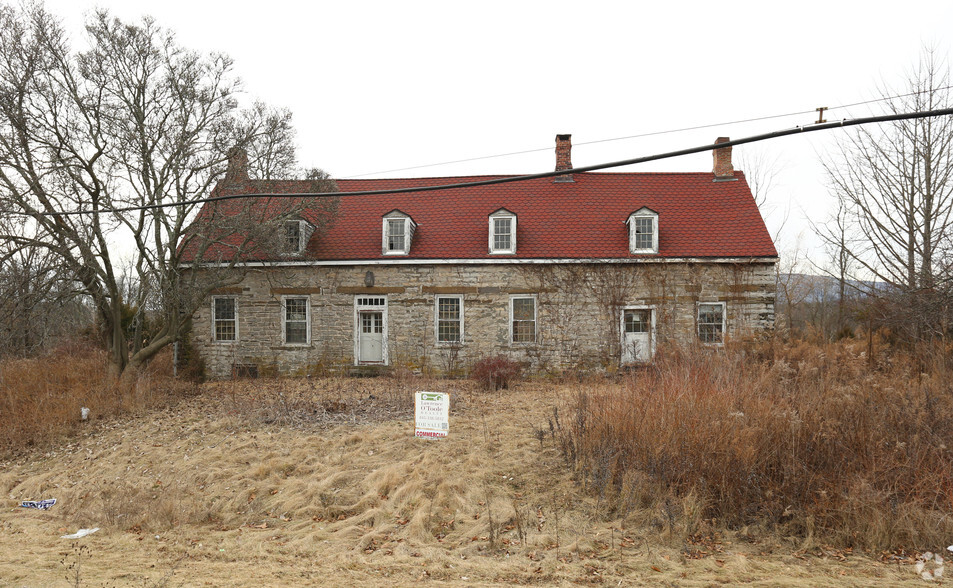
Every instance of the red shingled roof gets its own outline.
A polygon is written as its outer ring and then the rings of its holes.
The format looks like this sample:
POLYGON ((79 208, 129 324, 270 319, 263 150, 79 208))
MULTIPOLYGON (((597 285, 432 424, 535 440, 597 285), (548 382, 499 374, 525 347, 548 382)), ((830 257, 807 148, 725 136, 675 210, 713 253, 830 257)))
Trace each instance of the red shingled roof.
MULTIPOLYGON (((713 173, 576 173, 573 182, 554 182, 552 178, 539 179, 479 187, 414 193, 341 197, 336 216, 324 232, 316 232, 303 255, 294 259, 351 261, 385 259, 435 260, 440 259, 560 258, 591 259, 640 257, 629 254, 627 219, 631 213, 645 206, 659 213, 659 250, 657 258, 776 257, 777 253, 742 172, 734 172, 735 181, 713 181, 713 173), (418 223, 409 256, 382 255, 382 216, 397 208, 418 223), (517 215, 516 255, 489 255, 488 250, 488 215, 504 207, 517 215)), ((341 192, 391 189, 467 182, 504 176, 336 180, 341 192)), ((219 186, 216 193, 287 193, 308 191, 308 181, 250 181, 237 186, 219 186)))

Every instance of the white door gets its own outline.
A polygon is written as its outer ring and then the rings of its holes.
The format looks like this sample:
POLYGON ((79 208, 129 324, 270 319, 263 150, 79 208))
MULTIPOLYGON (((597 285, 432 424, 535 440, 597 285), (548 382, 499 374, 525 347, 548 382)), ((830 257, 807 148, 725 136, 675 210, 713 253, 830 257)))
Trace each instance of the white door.
POLYGON ((383 327, 383 311, 359 311, 359 318, 360 322, 359 329, 359 363, 383 363, 384 328, 383 327))
POLYGON ((653 352, 652 337, 652 309, 624 309, 622 317, 622 364, 641 363, 651 361, 653 352))

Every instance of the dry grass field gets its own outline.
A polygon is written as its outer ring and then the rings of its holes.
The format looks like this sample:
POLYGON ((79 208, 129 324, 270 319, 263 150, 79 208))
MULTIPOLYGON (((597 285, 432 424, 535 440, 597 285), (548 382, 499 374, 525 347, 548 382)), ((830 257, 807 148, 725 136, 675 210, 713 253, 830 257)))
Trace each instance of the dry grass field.
POLYGON ((484 392, 469 381, 382 378, 376 379, 266 380, 210 383, 172 403, 150 403, 118 416, 96 413, 91 421, 77 424, 68 437, 27 448, 0 465, 0 586, 339 586, 424 585, 789 586, 923 585, 910 557, 861 552, 744 528, 701 533, 684 525, 692 514, 678 511, 683 503, 656 502, 624 514, 610 508, 568 465, 547 425, 556 406, 568 413, 581 388, 615 384, 528 382, 500 392, 484 392), (412 437, 412 393, 417 390, 448 391, 452 396, 450 437, 438 441, 412 437), (49 512, 19 508, 18 501, 56 498, 58 502, 49 512), (95 526, 101 530, 80 540, 60 536, 95 526))

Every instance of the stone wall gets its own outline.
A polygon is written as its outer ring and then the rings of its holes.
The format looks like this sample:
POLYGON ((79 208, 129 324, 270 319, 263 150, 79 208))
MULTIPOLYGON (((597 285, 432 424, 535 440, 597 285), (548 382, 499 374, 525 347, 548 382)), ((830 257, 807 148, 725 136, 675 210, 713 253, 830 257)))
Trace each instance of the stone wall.
POLYGON ((696 338, 697 303, 725 302, 727 337, 738 337, 774 327, 775 269, 772 263, 678 263, 557 264, 379 265, 252 269, 239 286, 214 293, 236 298, 239 339, 235 342, 213 342, 210 299, 194 316, 192 335, 194 347, 203 355, 209 377, 228 377, 236 365, 254 366, 261 375, 347 372, 356 364, 356 297, 386 297, 387 364, 429 374, 464 373, 479 358, 502 353, 539 371, 567 369, 615 370, 621 357, 621 310, 627 306, 653 307, 657 347, 672 341, 690 342, 696 338), (463 294, 463 340, 461 345, 437 344, 435 329, 435 299, 439 294, 463 294), (310 312, 310 341, 303 345, 282 344, 282 296, 308 297, 310 312), (529 343, 510 342, 510 298, 516 294, 537 297, 536 342, 529 343))

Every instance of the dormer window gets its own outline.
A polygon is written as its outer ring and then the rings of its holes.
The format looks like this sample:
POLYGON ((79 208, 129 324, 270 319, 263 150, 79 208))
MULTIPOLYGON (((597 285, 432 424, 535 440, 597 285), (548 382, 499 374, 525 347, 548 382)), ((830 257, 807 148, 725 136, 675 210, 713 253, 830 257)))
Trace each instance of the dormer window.
POLYGON ((303 252, 313 232, 314 228, 311 224, 303 220, 289 220, 284 222, 284 238, 282 244, 284 252, 288 254, 299 254, 303 252))
POLYGON ((500 209, 489 216, 489 252, 492 254, 514 254, 516 251, 516 234, 517 220, 516 215, 504 209, 500 209))
POLYGON ((627 221, 629 232, 629 248, 631 254, 658 254, 658 213, 646 207, 644 207, 630 215, 627 221))
POLYGON ((417 225, 409 216, 397 210, 384 215, 383 220, 382 251, 386 255, 405 255, 409 254, 414 233, 417 225))

